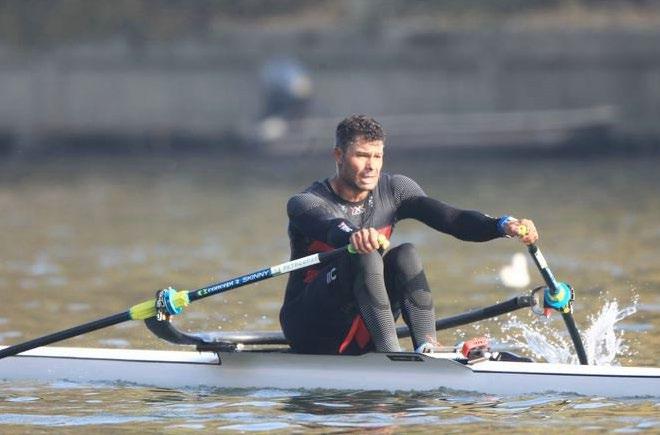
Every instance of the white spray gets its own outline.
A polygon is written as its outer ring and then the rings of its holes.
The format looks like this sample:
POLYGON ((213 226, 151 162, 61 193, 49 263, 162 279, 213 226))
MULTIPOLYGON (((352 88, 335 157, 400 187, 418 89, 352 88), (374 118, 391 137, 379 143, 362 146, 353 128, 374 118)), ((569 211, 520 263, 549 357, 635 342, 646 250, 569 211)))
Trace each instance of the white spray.
MULTIPOLYGON (((604 304, 598 315, 589 317, 590 326, 584 330, 582 337, 589 364, 594 365, 617 365, 617 357, 624 355, 630 350, 623 342, 623 331, 615 331, 615 324, 637 311, 637 301, 633 301, 633 305, 620 309, 615 299, 604 304)), ((505 340, 515 346, 528 349, 535 359, 555 363, 579 364, 569 337, 559 333, 556 322, 552 325, 547 321, 542 319, 531 324, 522 323, 514 317, 503 326, 503 330, 511 333, 505 340)))

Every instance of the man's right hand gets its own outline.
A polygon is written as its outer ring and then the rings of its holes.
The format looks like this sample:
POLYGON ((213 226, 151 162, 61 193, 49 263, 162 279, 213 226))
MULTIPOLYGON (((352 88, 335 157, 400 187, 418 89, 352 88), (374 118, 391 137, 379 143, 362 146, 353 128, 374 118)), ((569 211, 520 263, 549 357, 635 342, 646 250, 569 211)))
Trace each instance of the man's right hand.
POLYGON ((512 237, 517 237, 526 245, 535 244, 539 237, 538 233, 533 221, 526 219, 512 219, 505 227, 506 234, 512 237))
POLYGON ((368 254, 381 248, 381 247, 386 249, 390 242, 374 228, 364 228, 356 231, 351 235, 350 240, 351 245, 354 247, 356 252, 360 254, 368 254))

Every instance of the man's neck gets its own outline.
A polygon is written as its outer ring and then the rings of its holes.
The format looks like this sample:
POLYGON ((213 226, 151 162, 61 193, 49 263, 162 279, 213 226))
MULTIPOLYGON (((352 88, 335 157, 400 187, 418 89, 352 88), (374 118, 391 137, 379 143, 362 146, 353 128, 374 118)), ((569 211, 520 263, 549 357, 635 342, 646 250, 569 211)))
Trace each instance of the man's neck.
POLYGON ((348 202, 354 203, 363 201, 369 196, 369 191, 363 190, 358 190, 348 184, 335 175, 335 176, 330 179, 330 184, 335 193, 341 198, 348 202))

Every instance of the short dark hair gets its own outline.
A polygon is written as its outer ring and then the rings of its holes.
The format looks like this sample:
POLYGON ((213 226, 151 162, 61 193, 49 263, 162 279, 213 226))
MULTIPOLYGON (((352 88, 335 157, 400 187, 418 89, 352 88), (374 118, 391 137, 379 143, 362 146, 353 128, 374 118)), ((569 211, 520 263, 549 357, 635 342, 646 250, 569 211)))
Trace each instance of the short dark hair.
POLYGON ((344 152, 353 143, 360 139, 367 141, 375 141, 379 140, 384 141, 385 137, 382 125, 374 119, 365 115, 351 115, 341 121, 336 128, 335 147, 342 149, 344 152))

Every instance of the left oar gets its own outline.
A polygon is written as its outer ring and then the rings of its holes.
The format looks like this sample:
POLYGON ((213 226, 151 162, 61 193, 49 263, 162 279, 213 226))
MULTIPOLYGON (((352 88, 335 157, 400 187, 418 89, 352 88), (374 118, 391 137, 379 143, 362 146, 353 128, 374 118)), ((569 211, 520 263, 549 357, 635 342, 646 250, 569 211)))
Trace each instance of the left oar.
POLYGON ((178 314, 191 302, 249 284, 325 262, 347 252, 354 253, 352 246, 348 245, 328 252, 311 255, 257 271, 193 291, 176 291, 171 289, 160 292, 158 298, 149 300, 133 306, 129 310, 58 332, 38 338, 0 350, 0 359, 43 346, 131 320, 145 320, 159 315, 159 308, 166 311, 170 314, 178 314))
POLYGON ((573 289, 567 284, 556 280, 539 248, 535 244, 530 244, 528 249, 547 286, 545 290, 544 297, 545 306, 560 311, 574 345, 580 364, 584 365, 588 365, 588 359, 578 330, 572 314, 572 302, 574 298, 573 289))

